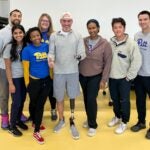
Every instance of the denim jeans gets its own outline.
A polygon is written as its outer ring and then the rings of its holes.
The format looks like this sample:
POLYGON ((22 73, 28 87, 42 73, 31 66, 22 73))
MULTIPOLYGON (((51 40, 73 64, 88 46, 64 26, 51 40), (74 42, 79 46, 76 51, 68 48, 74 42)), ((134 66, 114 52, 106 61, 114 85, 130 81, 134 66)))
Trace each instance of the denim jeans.
POLYGON ((11 93, 12 101, 11 108, 10 123, 11 127, 15 127, 16 125, 17 120, 19 122, 21 119, 22 112, 23 110, 24 104, 26 97, 26 89, 24 81, 24 80, 23 76, 22 78, 15 78, 13 79, 13 83, 16 89, 16 92, 12 94, 11 93))

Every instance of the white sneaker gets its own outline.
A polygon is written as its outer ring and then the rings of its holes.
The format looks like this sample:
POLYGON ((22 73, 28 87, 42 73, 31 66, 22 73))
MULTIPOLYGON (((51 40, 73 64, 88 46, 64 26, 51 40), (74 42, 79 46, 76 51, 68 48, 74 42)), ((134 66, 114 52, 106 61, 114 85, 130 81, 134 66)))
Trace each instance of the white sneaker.
POLYGON ((83 122, 82 128, 83 127, 84 128, 88 128, 89 126, 88 127, 88 122, 87 121, 83 122))
POLYGON ((122 134, 127 128, 127 124, 126 124, 122 122, 121 122, 117 128, 116 127, 115 133, 120 134, 122 134))
POLYGON ((113 117, 109 123, 108 124, 109 127, 112 127, 120 123, 121 119, 117 118, 118 117, 113 117))
POLYGON ((91 137, 95 136, 96 132, 96 129, 92 128, 89 128, 88 133, 87 135, 91 137))

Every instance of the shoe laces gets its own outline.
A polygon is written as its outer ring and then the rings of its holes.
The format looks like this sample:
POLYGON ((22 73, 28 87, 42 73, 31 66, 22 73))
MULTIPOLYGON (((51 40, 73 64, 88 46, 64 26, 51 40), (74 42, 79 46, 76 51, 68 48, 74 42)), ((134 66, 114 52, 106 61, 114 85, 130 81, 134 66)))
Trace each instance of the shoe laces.
POLYGON ((35 132, 34 135, 39 138, 42 138, 41 134, 39 132, 35 132))
POLYGON ((119 128, 124 129, 124 128, 126 125, 126 123, 125 125, 122 121, 119 125, 119 128))

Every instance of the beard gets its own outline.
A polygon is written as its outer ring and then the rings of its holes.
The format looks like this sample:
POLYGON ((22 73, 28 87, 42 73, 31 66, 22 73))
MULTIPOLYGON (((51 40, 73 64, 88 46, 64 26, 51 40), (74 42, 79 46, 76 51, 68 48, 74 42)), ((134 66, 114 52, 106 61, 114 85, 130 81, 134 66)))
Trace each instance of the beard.
POLYGON ((19 20, 15 20, 10 22, 12 23, 10 24, 15 25, 19 25, 21 21, 19 20))

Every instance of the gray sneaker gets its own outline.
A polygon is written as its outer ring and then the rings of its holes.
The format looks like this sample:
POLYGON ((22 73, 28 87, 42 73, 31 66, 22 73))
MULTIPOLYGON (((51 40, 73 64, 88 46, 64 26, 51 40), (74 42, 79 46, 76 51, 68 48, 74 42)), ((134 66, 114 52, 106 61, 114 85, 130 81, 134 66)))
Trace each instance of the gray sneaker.
POLYGON ((65 121, 63 120, 59 120, 58 124, 55 126, 53 131, 56 133, 60 131, 65 125, 65 121))
POLYGON ((74 126, 76 125, 71 125, 70 128, 73 139, 75 139, 75 140, 79 139, 80 136, 78 131, 76 127, 74 126))

